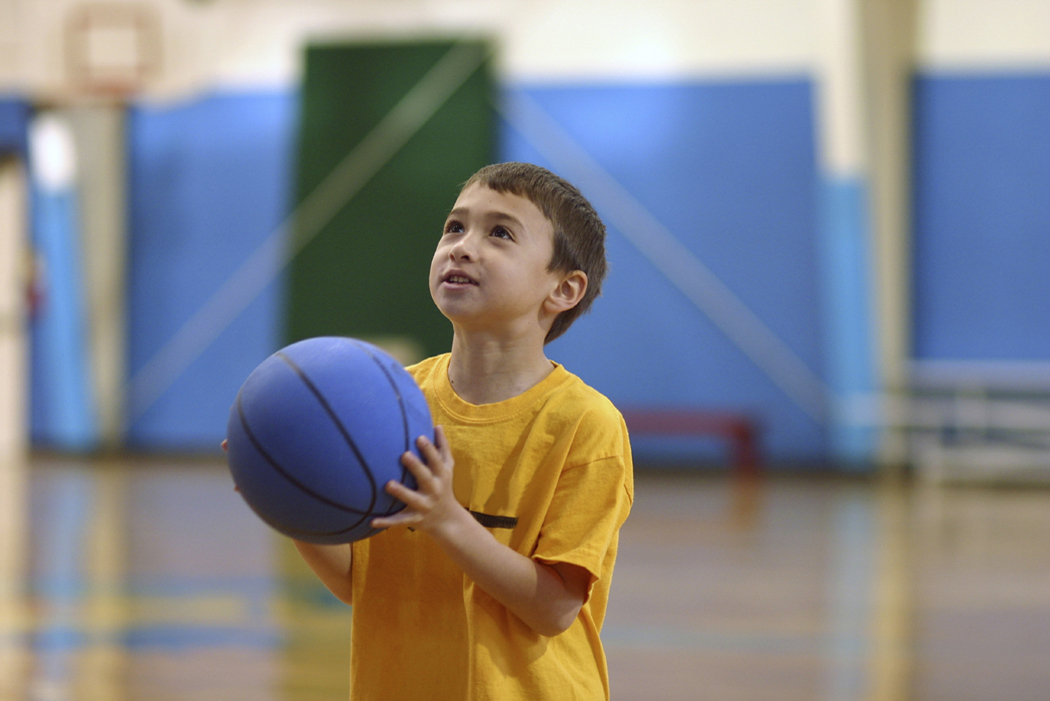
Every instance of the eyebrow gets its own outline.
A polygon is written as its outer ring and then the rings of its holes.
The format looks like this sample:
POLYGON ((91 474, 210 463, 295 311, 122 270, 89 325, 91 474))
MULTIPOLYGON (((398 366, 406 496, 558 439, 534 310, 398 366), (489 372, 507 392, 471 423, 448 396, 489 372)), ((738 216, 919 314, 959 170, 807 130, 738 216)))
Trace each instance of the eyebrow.
MULTIPOLYGON (((492 213, 488 216, 499 221, 505 221, 516 225, 521 228, 524 228, 523 223, 516 217, 508 213, 498 211, 492 213)), ((449 212, 448 217, 462 217, 470 214, 470 208, 461 207, 453 209, 449 212)))

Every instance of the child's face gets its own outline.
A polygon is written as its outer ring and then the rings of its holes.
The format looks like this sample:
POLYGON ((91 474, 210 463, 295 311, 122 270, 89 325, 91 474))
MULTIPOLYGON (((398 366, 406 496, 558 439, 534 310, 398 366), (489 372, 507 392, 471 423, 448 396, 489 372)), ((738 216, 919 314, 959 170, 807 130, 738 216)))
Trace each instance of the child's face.
POLYGON ((539 326, 544 299, 558 286, 560 275, 547 270, 553 249, 553 229, 551 223, 529 199, 511 194, 497 192, 481 185, 473 185, 461 193, 448 217, 432 261, 429 281, 432 298, 445 316, 464 329, 496 332, 517 330, 532 324, 539 326))

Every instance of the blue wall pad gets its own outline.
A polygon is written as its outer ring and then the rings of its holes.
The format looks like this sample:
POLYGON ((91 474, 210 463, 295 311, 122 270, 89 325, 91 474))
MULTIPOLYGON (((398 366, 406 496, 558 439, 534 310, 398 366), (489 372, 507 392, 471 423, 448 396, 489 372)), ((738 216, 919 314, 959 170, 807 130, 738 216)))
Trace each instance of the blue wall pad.
MULTIPOLYGON (((695 257, 700 260, 815 373, 822 374, 823 352, 815 159, 811 84, 807 79, 740 83, 511 86, 509 96, 521 95, 540 108, 574 144, 656 218, 695 257)), ((549 355, 611 398, 617 405, 726 409, 753 413, 763 422, 765 455, 775 461, 809 461, 825 459, 827 439, 823 425, 805 413, 612 225, 606 247, 612 268, 602 294, 589 314, 549 347, 549 355)), ((506 114, 501 147, 502 159, 531 161, 559 171, 544 154, 551 150, 512 125, 522 115, 506 114)), ((639 459, 705 459, 720 450, 709 439, 692 441, 638 441, 639 459)), ((591 191, 577 182, 591 201, 608 200, 607 193, 591 191)))
MULTIPOLYGON (((216 95, 173 107, 134 107, 128 119, 130 184, 129 369, 131 378, 148 363, 268 236, 276 231, 288 213, 298 100, 293 92, 216 95)), ((215 450, 224 433, 228 412, 239 386, 254 367, 279 346, 283 288, 280 276, 199 355, 148 407, 133 407, 128 443, 144 448, 215 450)))
POLYGON ((42 308, 31 329, 30 433, 33 443, 73 451, 89 450, 97 446, 99 438, 92 391, 90 384, 85 305, 79 220, 76 191, 71 187, 51 190, 42 187, 35 178, 30 178, 32 206, 32 237, 36 255, 43 261, 45 293, 42 308))
POLYGON ((988 76, 924 75, 915 80, 914 148, 915 152, 914 207, 914 330, 915 356, 921 359, 974 360, 1050 360, 1050 148, 1050 74, 988 76))
POLYGON ((19 154, 24 156, 26 152, 27 128, 31 113, 31 106, 27 101, 21 98, 12 96, 0 96, 0 155, 11 153, 19 154))
POLYGON ((868 396, 875 388, 874 339, 870 269, 872 265, 867 188, 864 179, 825 176, 820 184, 821 231, 824 291, 824 333, 828 383, 836 401, 832 403, 830 435, 832 455, 838 463, 854 469, 873 465, 877 448, 877 433, 870 427, 853 425, 838 402, 868 396))

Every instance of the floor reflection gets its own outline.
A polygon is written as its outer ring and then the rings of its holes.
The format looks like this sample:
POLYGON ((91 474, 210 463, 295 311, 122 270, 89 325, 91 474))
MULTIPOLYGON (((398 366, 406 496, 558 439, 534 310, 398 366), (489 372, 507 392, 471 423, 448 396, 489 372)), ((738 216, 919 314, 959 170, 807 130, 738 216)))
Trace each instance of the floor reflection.
POLYGON ((28 529, 28 464, 15 450, 8 455, 0 457, 0 700, 22 698, 20 680, 24 678, 28 655, 24 642, 29 626, 26 593, 25 569, 28 529))
POLYGON ((19 613, 14 608, 4 615, 7 646, 19 652, 23 662, 9 665, 4 699, 125 701, 179 699, 272 699, 345 698, 349 642, 349 609, 330 597, 301 565, 289 543, 266 530, 243 505, 222 465, 193 463, 130 465, 127 461, 91 463, 40 458, 34 465, 28 482, 29 545, 19 613))
MULTIPOLYGON (((1050 490, 934 488, 815 478, 773 478, 757 481, 640 471, 635 509, 625 528, 605 631, 615 700, 624 700, 977 701, 1045 698, 1050 684, 1050 547, 1050 490)), ((289 542, 265 528, 240 500, 222 463, 179 460, 77 460, 37 456, 27 470, 0 469, 0 701, 333 700, 347 698, 350 610, 329 595, 302 563, 289 542)))

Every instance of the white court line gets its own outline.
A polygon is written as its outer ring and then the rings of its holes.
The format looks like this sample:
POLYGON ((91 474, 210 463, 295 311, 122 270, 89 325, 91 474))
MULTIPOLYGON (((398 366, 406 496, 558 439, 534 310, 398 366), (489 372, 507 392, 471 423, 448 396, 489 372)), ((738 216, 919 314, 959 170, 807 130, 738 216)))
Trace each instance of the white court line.
POLYGON ((181 375, 262 292, 339 211, 361 190, 476 71, 488 57, 488 51, 476 44, 463 43, 452 47, 262 243, 130 380, 129 395, 130 399, 129 426, 139 419, 177 380, 181 375))
POLYGON ((520 91, 508 92, 506 102, 496 106, 501 116, 566 177, 578 187, 587 190, 590 198, 606 219, 611 224, 783 391, 809 416, 822 423, 827 414, 830 389, 788 346, 695 255, 624 187, 597 163, 540 105, 520 91))

